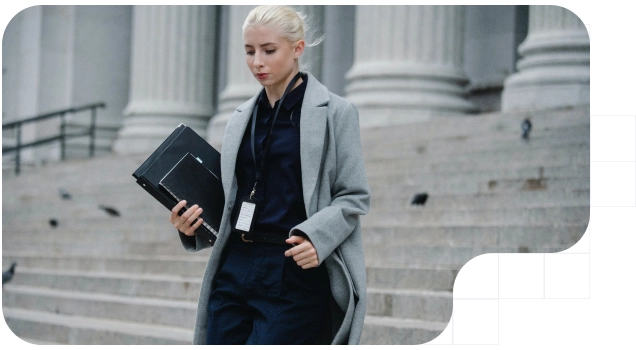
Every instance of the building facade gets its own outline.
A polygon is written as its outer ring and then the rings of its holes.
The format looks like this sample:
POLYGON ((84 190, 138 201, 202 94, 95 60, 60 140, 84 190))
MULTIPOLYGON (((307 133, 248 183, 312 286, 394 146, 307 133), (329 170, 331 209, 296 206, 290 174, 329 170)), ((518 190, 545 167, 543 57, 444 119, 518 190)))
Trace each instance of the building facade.
MULTIPOLYGON (((3 68, 2 123, 88 103, 103 101, 108 107, 98 112, 98 146, 119 153, 150 153, 180 122, 190 126, 213 144, 220 145, 225 124, 236 107, 259 91, 259 85, 245 66, 241 28, 250 6, 34 6, 17 13, 4 31, 2 56, 3 68)), ((555 6, 297 6, 307 16, 311 29, 307 42, 323 37, 322 43, 305 51, 300 63, 335 93, 344 96, 359 107, 361 127, 397 124, 455 115, 474 117, 483 112, 549 109, 589 104, 589 39, 584 24, 569 10, 555 6)), ((56 143, 23 152, 23 160, 37 164, 59 158, 56 143)), ((58 130, 54 121, 25 126, 22 137, 24 142, 46 137, 58 130)), ((13 142, 12 135, 3 132, 3 144, 13 142)))

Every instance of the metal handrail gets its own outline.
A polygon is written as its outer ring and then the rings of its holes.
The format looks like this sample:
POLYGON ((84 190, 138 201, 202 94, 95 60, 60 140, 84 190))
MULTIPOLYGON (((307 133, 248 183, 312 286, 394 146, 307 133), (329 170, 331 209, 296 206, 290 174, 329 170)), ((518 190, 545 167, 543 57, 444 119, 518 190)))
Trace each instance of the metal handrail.
POLYGON ((89 136, 89 156, 93 158, 95 146, 96 114, 97 108, 106 108, 105 102, 100 102, 51 112, 33 117, 2 124, 2 129, 16 129, 16 146, 2 148, 3 154, 6 152, 16 152, 15 163, 15 173, 20 174, 20 153, 21 149, 26 148, 33 147, 47 143, 54 142, 59 140, 61 144, 61 159, 64 160, 66 156, 66 139, 74 137, 89 136), (26 144, 22 144, 22 125, 37 122, 56 117, 60 117, 60 131, 59 135, 54 136, 34 141, 26 144), (80 112, 86 110, 91 110, 91 121, 88 130, 84 132, 68 133, 66 131, 67 123, 65 119, 66 114, 71 114, 80 112))

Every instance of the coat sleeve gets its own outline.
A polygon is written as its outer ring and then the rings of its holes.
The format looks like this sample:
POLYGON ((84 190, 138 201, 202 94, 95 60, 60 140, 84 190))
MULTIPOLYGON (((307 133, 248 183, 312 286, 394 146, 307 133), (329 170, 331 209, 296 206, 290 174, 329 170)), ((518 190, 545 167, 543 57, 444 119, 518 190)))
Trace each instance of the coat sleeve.
POLYGON ((370 192, 367 181, 364 164, 360 136, 358 109, 349 102, 340 115, 334 116, 335 159, 336 157, 335 178, 331 187, 331 203, 317 212, 302 223, 293 228, 289 234, 294 235, 306 235, 315 247, 320 264, 351 234, 358 222, 359 216, 367 213, 370 202, 370 192))
POLYGON ((188 251, 194 252, 213 246, 214 242, 210 242, 206 237, 196 234, 193 236, 188 236, 178 230, 179 237, 182 244, 185 250, 188 251))

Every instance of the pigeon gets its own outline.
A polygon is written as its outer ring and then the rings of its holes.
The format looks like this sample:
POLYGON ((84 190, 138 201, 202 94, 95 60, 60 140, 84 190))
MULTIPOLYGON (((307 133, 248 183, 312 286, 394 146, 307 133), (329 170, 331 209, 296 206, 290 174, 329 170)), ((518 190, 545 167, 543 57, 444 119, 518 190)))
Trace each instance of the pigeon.
POLYGON ((14 262, 10 265, 12 266, 6 271, 3 271, 2 276, 2 284, 4 284, 8 282, 12 279, 15 272, 15 268, 17 264, 18 263, 14 262))
POLYGON ((120 213, 114 208, 105 206, 100 204, 99 207, 101 209, 111 216, 118 217, 120 216, 120 213))
POLYGON ((412 205, 419 205, 423 206, 425 203, 428 197, 428 194, 426 193, 419 193, 414 196, 412 201, 411 204, 412 205))
POLYGON ((528 139, 529 141, 529 136, 532 126, 532 125, 529 119, 527 118, 525 118, 522 123, 521 125, 522 133, 522 138, 527 141, 528 139))
POLYGON ((55 219, 53 218, 49 220, 49 224, 52 228, 56 228, 58 224, 58 221, 55 219))
POLYGON ((59 193, 60 197, 64 200, 70 200, 72 197, 70 193, 65 189, 63 188, 59 188, 59 193))

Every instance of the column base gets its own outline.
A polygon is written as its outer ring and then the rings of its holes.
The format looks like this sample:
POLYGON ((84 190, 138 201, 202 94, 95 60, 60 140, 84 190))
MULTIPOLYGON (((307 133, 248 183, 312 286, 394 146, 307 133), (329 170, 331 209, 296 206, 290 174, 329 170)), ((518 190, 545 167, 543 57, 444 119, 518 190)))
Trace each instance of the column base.
POLYGON ((502 112, 544 110, 566 108, 586 105, 590 105, 590 89, 589 84, 585 85, 571 84, 550 84, 542 85, 539 84, 535 85, 506 88, 502 95, 502 112))
POLYGON ((562 32, 557 31, 530 35, 519 47, 519 51, 523 58, 517 63, 519 71, 505 79, 502 97, 502 112, 510 111, 539 110, 571 107, 589 105, 590 97, 589 37, 585 31, 578 30, 562 32))
POLYGON ((464 75, 448 67, 395 62, 375 62, 354 65, 347 77, 350 81, 347 91, 347 99, 359 108, 361 117, 361 126, 406 123, 425 119, 431 116, 454 115, 476 112, 475 106, 468 100, 465 86, 467 81, 464 75))
POLYGON ((146 115, 144 116, 130 116, 125 120, 124 125, 118 134, 118 138, 113 145, 113 151, 119 154, 135 154, 144 153, 151 154, 174 130, 181 123, 190 127, 202 137, 205 137, 205 128, 209 118, 194 117, 190 115, 152 116, 146 115))
POLYGON ((171 102, 137 101, 130 104, 124 111, 125 117, 123 125, 113 146, 113 151, 120 154, 152 153, 174 130, 181 123, 187 125, 204 138, 206 127, 212 113, 212 107, 207 105, 195 105, 171 102))
POLYGON ((216 148, 222 146, 222 143, 226 125, 236 108, 257 94, 263 88, 255 82, 248 84, 236 84, 229 87, 220 95, 220 104, 218 113, 212 117, 207 127, 207 141, 216 148))
POLYGON ((360 119, 360 128, 368 128, 388 126, 406 124, 418 122, 423 122, 440 118, 455 117, 470 117, 475 115, 462 112, 445 111, 441 110, 421 108, 407 108, 391 107, 389 108, 363 107, 358 108, 360 119))

